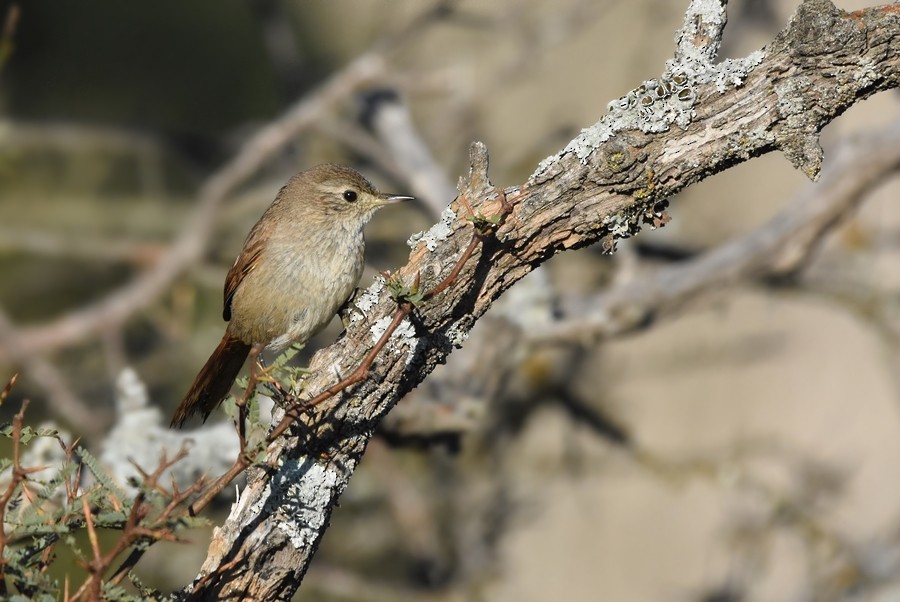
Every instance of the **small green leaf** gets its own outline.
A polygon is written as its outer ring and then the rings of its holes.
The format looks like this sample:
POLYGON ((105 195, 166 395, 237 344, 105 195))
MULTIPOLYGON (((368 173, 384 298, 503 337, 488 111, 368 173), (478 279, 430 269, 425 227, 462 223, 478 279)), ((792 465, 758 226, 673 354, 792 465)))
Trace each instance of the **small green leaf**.
POLYGON ((284 351, 273 361, 272 366, 274 368, 281 368, 292 359, 304 348, 305 344, 303 343, 294 343, 284 351))
POLYGON ((412 285, 408 285, 397 275, 392 275, 386 282, 387 288, 393 299, 399 304, 405 302, 417 307, 425 300, 425 293, 420 284, 420 279, 418 274, 415 281, 412 285))
POLYGON ((82 446, 78 446, 76 450, 76 454, 97 480, 104 490, 114 495, 119 502, 125 504, 130 500, 131 496, 126 493, 109 475, 100 464, 98 460, 92 455, 82 446))

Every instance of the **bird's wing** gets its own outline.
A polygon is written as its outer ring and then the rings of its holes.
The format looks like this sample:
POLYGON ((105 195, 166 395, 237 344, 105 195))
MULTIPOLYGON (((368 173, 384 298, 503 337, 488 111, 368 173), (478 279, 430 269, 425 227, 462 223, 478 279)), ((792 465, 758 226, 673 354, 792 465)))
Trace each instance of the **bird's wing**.
POLYGON ((256 267, 261 256, 264 245, 260 239, 253 236, 254 232, 251 233, 243 249, 233 264, 226 277, 224 289, 224 296, 223 319, 230 322, 231 316, 231 306, 233 298, 239 286, 246 276, 256 267))

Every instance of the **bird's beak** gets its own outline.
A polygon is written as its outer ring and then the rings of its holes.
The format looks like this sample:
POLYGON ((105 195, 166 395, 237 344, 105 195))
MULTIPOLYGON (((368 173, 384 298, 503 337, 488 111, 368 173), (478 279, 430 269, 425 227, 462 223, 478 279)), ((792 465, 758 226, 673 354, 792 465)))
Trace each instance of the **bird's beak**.
POLYGON ((392 204, 405 201, 415 200, 416 197, 399 195, 382 194, 379 196, 380 204, 385 205, 392 204))

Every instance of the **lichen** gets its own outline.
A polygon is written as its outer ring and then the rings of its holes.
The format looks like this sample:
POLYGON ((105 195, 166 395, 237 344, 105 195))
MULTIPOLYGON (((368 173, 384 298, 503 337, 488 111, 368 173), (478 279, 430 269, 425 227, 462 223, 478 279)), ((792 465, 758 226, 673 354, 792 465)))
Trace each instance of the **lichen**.
POLYGON ((350 319, 351 323, 355 323, 364 319, 367 313, 378 303, 381 294, 385 286, 385 278, 379 274, 372 284, 366 290, 359 294, 353 302, 353 310, 350 314, 350 319))
POLYGON ((611 234, 617 239, 627 238, 631 235, 634 222, 627 214, 613 214, 604 217, 601 223, 607 230, 611 234))
POLYGON ((682 52, 680 58, 668 60, 663 74, 658 78, 646 80, 623 96, 607 104, 607 114, 591 127, 584 129, 561 151, 544 159, 530 177, 532 183, 546 172, 564 155, 572 153, 584 164, 596 149, 618 132, 628 130, 639 130, 646 133, 659 133, 667 131, 673 124, 683 129, 687 128, 695 116, 694 106, 697 98, 697 87, 711 83, 721 93, 743 85, 751 71, 764 60, 765 52, 758 50, 741 59, 727 59, 714 65, 700 50, 696 52, 682 52))
POLYGON ((470 331, 469 330, 469 325, 465 325, 460 322, 456 322, 449 327, 446 332, 446 338, 454 347, 459 348, 468 339, 470 331))
POLYGON ((805 76, 798 76, 793 78, 785 80, 775 86, 775 90, 777 98, 777 107, 779 115, 786 118, 796 115, 806 113, 807 102, 804 96, 804 91, 810 88, 812 84, 809 78, 805 76))
POLYGON ((676 32, 675 41, 678 48, 678 53, 685 58, 706 61, 710 50, 711 43, 703 44, 698 44, 692 39, 698 31, 698 25, 701 29, 702 33, 710 35, 719 35, 725 26, 726 14, 722 0, 692 0, 686 12, 682 27, 676 32))
POLYGON ((424 243, 429 251, 434 251, 440 241, 447 239, 453 231, 452 225, 456 219, 456 215, 452 209, 448 206, 441 214, 438 222, 427 231, 414 234, 408 239, 407 243, 410 248, 414 249, 420 242, 424 243))
POLYGON ((668 202, 664 200, 653 203, 647 203, 631 205, 620 212, 604 216, 600 224, 609 236, 607 240, 608 246, 604 248, 604 252, 610 253, 614 251, 617 240, 630 238, 638 233, 644 225, 648 226, 652 229, 663 227, 671 219, 667 212, 668 202))
POLYGON ((853 75, 853 79, 862 87, 866 87, 875 83, 880 77, 880 75, 873 61, 868 57, 864 55, 859 62, 859 69, 853 75))
MULTIPOLYGON (((409 318, 404 318, 392 334, 390 339, 387 344, 387 349, 395 351, 407 350, 408 354, 406 360, 407 365, 412 361, 416 347, 417 338, 415 328, 409 318)), ((370 328, 373 344, 377 343, 386 331, 392 320, 391 316, 386 316, 377 320, 370 328)))
POLYGON ((340 474, 328 465, 323 465, 315 462, 310 458, 304 458, 283 460, 278 471, 266 484, 263 490, 249 510, 253 517, 263 515, 273 517, 276 521, 276 528, 285 534, 292 545, 297 549, 305 548, 313 543, 321 531, 327 518, 327 507, 342 482, 340 474))

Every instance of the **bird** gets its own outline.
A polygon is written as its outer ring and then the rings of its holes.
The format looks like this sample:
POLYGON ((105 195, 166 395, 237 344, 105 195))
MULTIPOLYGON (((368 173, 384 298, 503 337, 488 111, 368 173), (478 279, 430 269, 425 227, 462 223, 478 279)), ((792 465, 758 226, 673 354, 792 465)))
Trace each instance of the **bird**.
POLYGON ((364 267, 364 226, 381 207, 414 197, 379 192, 363 175, 348 166, 322 164, 296 174, 280 189, 272 203, 250 231, 240 252, 225 278, 223 317, 227 324, 223 337, 196 377, 174 414, 170 427, 180 429, 193 414, 201 414, 204 422, 228 394, 253 346, 277 352, 293 344, 306 342, 324 328, 355 291, 364 267))

